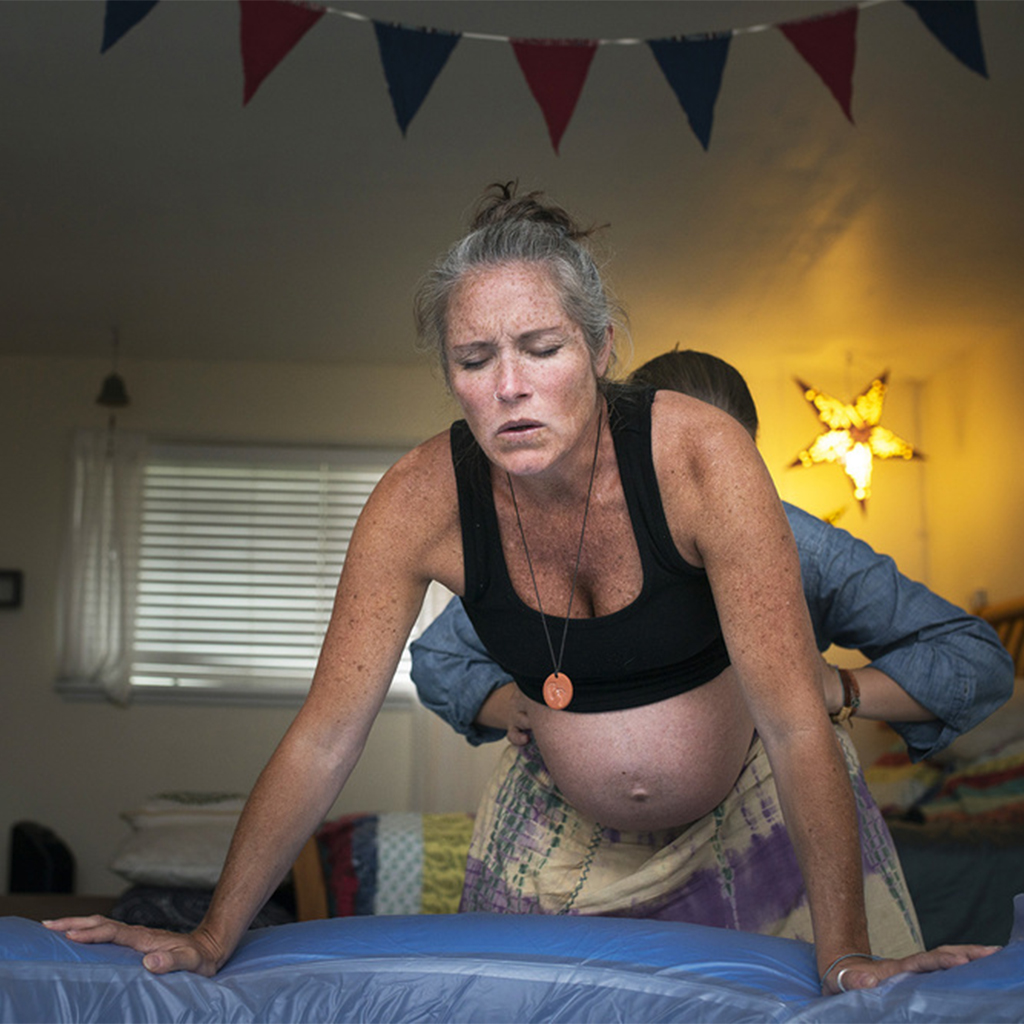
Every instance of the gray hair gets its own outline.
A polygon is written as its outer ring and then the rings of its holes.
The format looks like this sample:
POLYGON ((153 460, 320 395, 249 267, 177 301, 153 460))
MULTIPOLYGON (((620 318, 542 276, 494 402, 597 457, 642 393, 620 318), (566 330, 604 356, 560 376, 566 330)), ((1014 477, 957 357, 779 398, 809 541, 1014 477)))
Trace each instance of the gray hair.
POLYGON ((595 363, 604 347, 609 329, 625 321, 623 313, 604 286, 594 256, 585 242, 591 231, 580 229, 568 213, 536 192, 517 198, 513 185, 497 185, 488 190, 478 206, 470 233, 444 253, 419 284, 414 303, 414 314, 420 346, 436 355, 447 382, 449 378, 446 350, 449 306, 460 283, 474 271, 520 263, 544 266, 558 292, 566 316, 581 329, 595 363))

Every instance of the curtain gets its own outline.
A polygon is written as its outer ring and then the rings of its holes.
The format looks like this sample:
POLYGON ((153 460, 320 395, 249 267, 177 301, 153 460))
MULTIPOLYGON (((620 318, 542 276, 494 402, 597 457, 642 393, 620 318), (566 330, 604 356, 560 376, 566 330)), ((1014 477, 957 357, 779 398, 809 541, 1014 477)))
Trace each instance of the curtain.
POLYGON ((141 494, 146 442, 141 435, 120 432, 112 429, 79 431, 73 441, 72 494, 59 589, 60 654, 58 687, 71 691, 100 693, 121 706, 129 702, 135 605, 141 494))

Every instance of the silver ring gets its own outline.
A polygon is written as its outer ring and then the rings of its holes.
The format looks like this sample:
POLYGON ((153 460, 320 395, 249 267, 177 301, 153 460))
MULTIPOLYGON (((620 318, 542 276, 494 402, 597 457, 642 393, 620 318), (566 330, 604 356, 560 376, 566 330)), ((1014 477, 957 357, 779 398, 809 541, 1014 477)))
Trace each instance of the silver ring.
POLYGON ((848 991, 843 984, 842 977, 850 968, 842 968, 836 976, 836 982, 840 992, 844 993, 848 991))

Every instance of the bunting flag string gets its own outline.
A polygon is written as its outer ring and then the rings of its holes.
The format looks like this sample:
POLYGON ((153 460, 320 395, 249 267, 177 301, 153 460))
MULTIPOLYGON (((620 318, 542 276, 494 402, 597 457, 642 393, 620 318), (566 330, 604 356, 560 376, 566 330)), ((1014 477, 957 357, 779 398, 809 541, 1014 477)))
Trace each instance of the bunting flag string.
MULTIPOLYGON (((243 71, 243 106, 247 105, 263 82, 325 13, 372 25, 393 110, 403 137, 460 40, 499 42, 511 47, 529 89, 541 110, 555 154, 577 106, 595 54, 601 47, 647 45, 679 102, 693 132, 705 151, 709 149, 714 113, 733 36, 779 30, 829 89, 851 124, 857 25, 860 11, 892 0, 863 0, 826 14, 774 24, 762 24, 703 34, 653 39, 629 38, 579 40, 514 38, 507 36, 411 27, 381 21, 364 14, 300 0, 239 0, 240 40, 243 71)), ((971 70, 988 78, 975 0, 902 0, 949 53, 971 70)), ((101 53, 108 50, 157 6, 159 0, 107 0, 101 53)))

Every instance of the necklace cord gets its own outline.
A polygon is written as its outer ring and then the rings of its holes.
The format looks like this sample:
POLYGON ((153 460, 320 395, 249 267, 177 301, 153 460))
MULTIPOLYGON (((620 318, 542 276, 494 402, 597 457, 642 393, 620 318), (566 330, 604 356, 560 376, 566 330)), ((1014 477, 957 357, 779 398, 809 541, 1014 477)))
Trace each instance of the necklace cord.
POLYGON ((518 527, 522 541, 546 640, 554 669, 555 676, 559 676, 564 654, 570 617, 574 599, 592 493, 596 472, 603 421, 603 412, 599 410, 598 428, 580 536, 573 573, 568 604, 558 657, 556 659, 553 644, 543 608, 538 585, 528 547, 512 480, 511 474, 506 472, 518 527))

